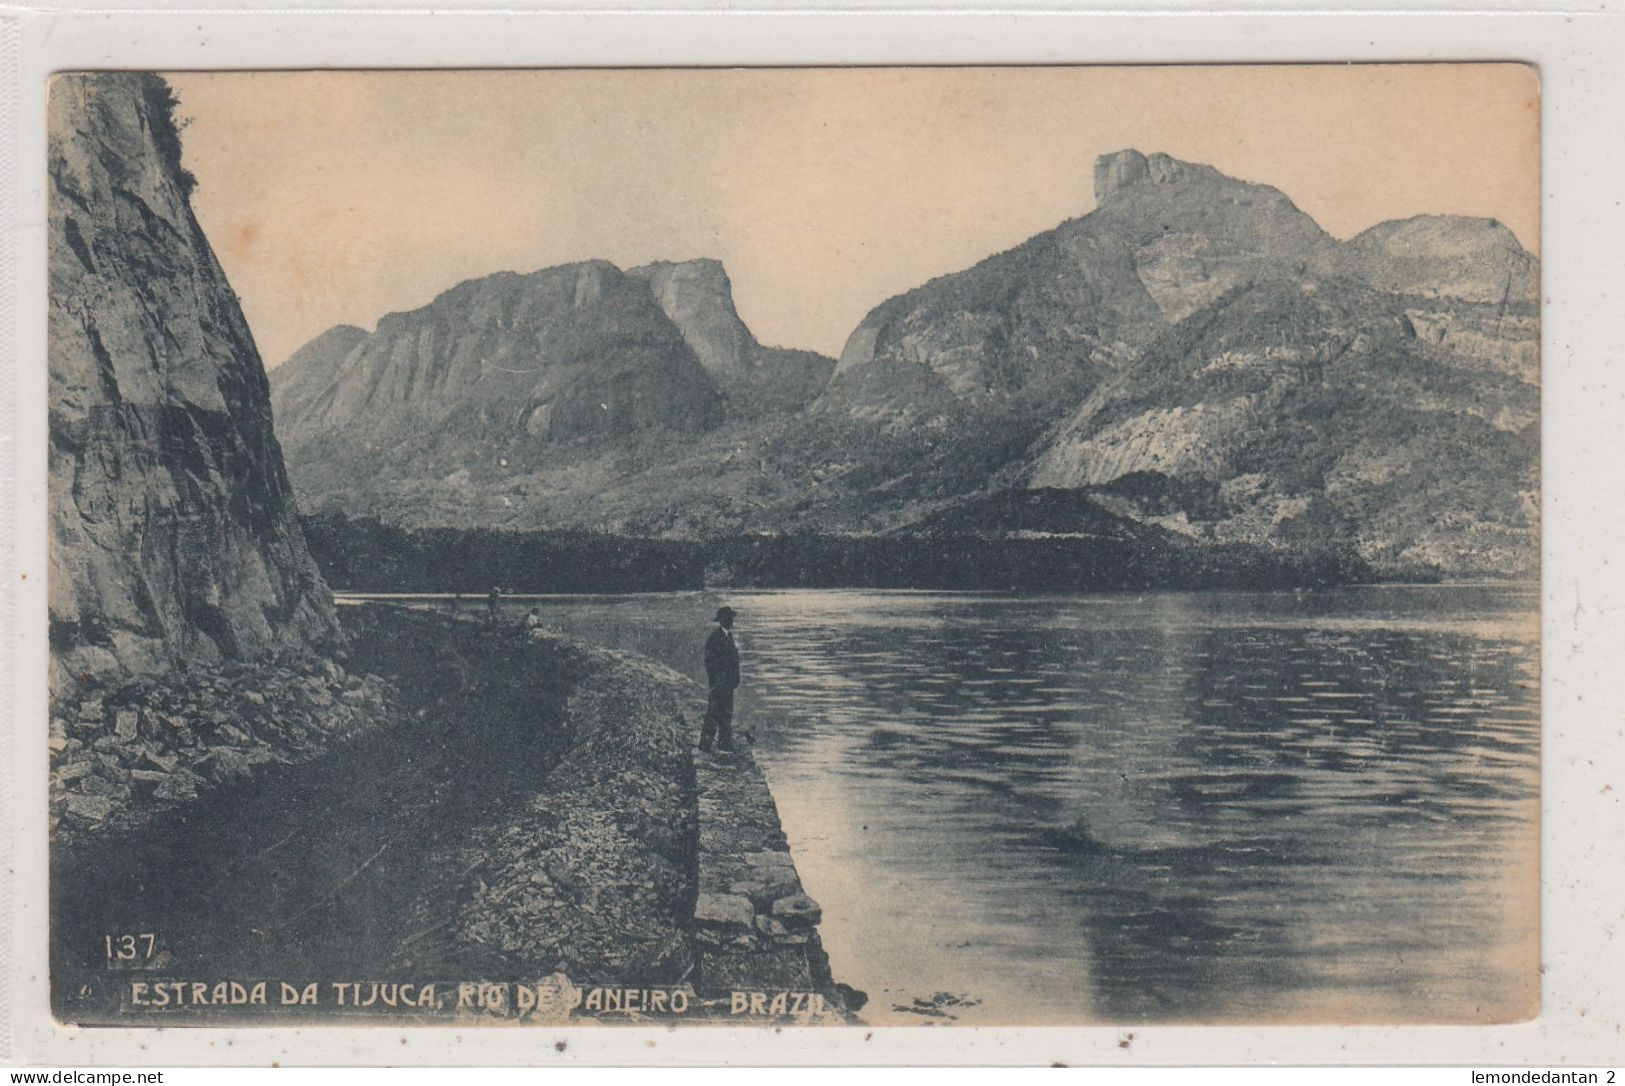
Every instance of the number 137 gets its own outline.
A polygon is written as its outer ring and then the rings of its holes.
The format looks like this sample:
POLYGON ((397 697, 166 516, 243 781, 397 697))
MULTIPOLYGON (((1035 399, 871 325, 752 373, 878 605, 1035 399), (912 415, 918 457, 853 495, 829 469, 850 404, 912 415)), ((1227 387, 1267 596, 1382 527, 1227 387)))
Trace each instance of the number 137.
POLYGON ((156 939, 154 933, 139 933, 141 934, 105 935, 105 940, 107 959, 112 960, 129 961, 141 958, 150 960, 154 956, 156 939))

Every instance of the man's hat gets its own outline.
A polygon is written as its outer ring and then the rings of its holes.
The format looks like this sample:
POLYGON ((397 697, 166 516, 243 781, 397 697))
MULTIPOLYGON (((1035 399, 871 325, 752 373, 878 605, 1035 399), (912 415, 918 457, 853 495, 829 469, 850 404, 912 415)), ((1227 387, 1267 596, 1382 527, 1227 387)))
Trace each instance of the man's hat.
POLYGON ((731 608, 724 605, 717 610, 714 621, 720 621, 725 617, 734 617, 737 613, 731 608))

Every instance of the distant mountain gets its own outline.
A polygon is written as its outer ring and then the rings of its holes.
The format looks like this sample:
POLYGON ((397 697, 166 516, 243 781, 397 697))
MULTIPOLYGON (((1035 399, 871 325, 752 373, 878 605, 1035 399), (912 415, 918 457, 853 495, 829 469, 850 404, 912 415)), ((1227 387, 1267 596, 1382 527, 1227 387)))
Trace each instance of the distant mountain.
MULTIPOLYGON (((1071 489, 1111 509, 1213 544, 1241 542, 1291 549, 1342 547, 1385 571, 1529 573, 1537 554, 1538 394, 1537 263, 1505 228, 1488 220, 1433 216, 1380 225, 1340 244, 1275 189, 1230 178, 1209 167, 1126 150, 1100 158, 1093 177, 1098 208, 1001 255, 881 304, 862 322, 847 344, 834 381, 815 407, 909 432, 935 428, 957 444, 992 431, 1039 430, 1021 453, 986 456, 984 494, 1026 486, 1051 496, 1071 489), (1136 485, 1111 493, 1110 485, 1127 477, 1136 485)), ((1015 532, 1033 517, 1030 501, 1008 522, 1015 532)))
MULTIPOLYGON (((372 334, 351 347, 317 393, 303 365, 273 384, 273 403, 290 468, 303 488, 318 494, 357 475, 434 479, 453 476, 472 485, 515 468, 543 463, 569 445, 612 442, 641 434, 694 435, 715 426, 723 417, 723 396, 676 328, 651 297, 646 284, 603 262, 587 262, 524 274, 502 273, 458 285, 417 311, 387 315, 372 334)), ((299 352, 307 360, 320 353, 320 340, 299 352)))
MULTIPOLYGON (((736 313, 726 272, 713 261, 650 265, 624 273, 592 264, 618 319, 591 318, 595 305, 540 308, 520 326, 481 299, 495 278, 462 285, 420 313, 391 317, 343 358, 328 389, 301 408, 300 369, 277 381, 277 422, 306 502, 422 525, 593 528, 628 534, 707 537, 739 532, 1034 534, 1079 537, 1138 523, 1195 548, 1257 547, 1307 559, 1318 569, 1369 567, 1388 574, 1530 573, 1538 550, 1538 262, 1499 224, 1437 215, 1381 225, 1346 243, 1332 238, 1278 190, 1165 156, 1129 150, 1101 157, 1093 175, 1096 209, 966 269, 879 303, 849 336, 839 362, 760 346, 736 313), (573 348, 575 381, 616 373, 663 408, 610 428, 588 408, 561 432, 530 421, 562 392, 467 375, 478 359, 538 356, 531 344, 562 335, 573 348), (434 402, 370 456, 355 445, 408 394, 434 402), (655 353, 633 365, 633 343, 655 353)), ((504 286, 522 294, 573 270, 555 269, 504 286)), ((331 333, 334 352, 354 336, 331 333)))
POLYGON ((652 265, 624 272, 604 261, 591 261, 522 274, 502 273, 459 284, 418 310, 385 316, 373 333, 342 325, 317 336, 271 373, 275 419, 293 473, 307 493, 324 496, 358 475, 429 482, 447 477, 464 486, 567 460, 645 435, 666 445, 708 432, 729 418, 792 412, 816 396, 835 364, 816 354, 762 347, 736 315, 726 274, 714 260, 652 265))
POLYGON ((1229 178, 1211 168, 1129 150, 1102 157, 1094 173, 1097 209, 968 269, 939 279, 880 305, 863 320, 845 345, 835 379, 819 406, 912 426, 923 418, 974 419, 1016 405, 1024 415, 1058 416, 1108 375, 1127 365, 1165 329, 1245 282, 1331 268, 1337 244, 1277 190, 1229 178))
POLYGON ((1492 219, 1424 215, 1400 221, 1380 223, 1352 239, 1342 251, 1346 270, 1380 289, 1406 294, 1489 303, 1537 304, 1539 287, 1538 261, 1524 250, 1510 230, 1492 219))
POLYGON ((281 411, 292 417, 303 415, 332 383, 344 360, 369 334, 362 329, 349 325, 339 325, 311 340, 268 374, 269 383, 281 411))
POLYGON ((294 445, 308 433, 367 433, 377 439, 421 437, 423 433, 400 433, 402 423, 478 425, 481 438, 497 447, 519 432, 540 443, 592 436, 615 436, 650 428, 694 433, 716 423, 721 407, 718 391, 677 330, 650 297, 645 285, 606 262, 595 261, 542 270, 528 275, 502 273, 458 285, 419 310, 384 316, 374 333, 347 353, 327 387, 298 412, 290 402, 287 434, 294 445))

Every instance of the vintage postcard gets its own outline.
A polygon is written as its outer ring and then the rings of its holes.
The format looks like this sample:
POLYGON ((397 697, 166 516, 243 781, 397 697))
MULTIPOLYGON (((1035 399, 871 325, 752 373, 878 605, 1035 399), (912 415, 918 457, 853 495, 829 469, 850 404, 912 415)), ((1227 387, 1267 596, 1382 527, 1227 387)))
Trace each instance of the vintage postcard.
POLYGON ((1539 79, 1522 64, 1321 66, 60 73, 49 87, 49 554, 50 996, 57 1020, 83 1026, 351 1025, 1026 1026, 1153 1023, 1511 1023, 1539 1014, 1539 79))

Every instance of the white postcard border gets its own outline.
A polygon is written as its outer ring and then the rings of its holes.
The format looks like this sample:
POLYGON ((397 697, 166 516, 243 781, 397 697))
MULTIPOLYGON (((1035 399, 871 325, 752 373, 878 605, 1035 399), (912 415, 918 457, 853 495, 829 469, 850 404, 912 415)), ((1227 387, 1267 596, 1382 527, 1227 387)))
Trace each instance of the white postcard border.
POLYGON ((1611 552, 1625 525, 1619 422, 1625 379, 1611 372, 1625 342, 1624 194, 1625 116, 1625 22, 1616 11, 1494 6, 1488 11, 1366 13, 943 11, 459 11, 453 14, 394 11, 96 10, 3 12, 22 49, 0 57, 16 95, 8 265, 16 273, 15 338, 0 387, 13 389, 11 426, 0 437, 0 474, 14 531, 9 571, 10 782, 0 779, 10 851, 7 970, 0 993, 1 1062, 78 1066, 268 1064, 1103 1064, 1369 1063, 1586 1066, 1619 1062, 1625 966, 1625 834, 1620 834, 1625 700, 1625 559, 1611 552), (303 1028, 82 1029, 55 1025, 46 1002, 45 493, 45 75, 67 68, 535 67, 564 66, 1411 61, 1524 61, 1540 67, 1543 91, 1543 1004, 1536 1021, 1501 1027, 1090 1027, 1067 1029, 979 1029, 303 1028))

